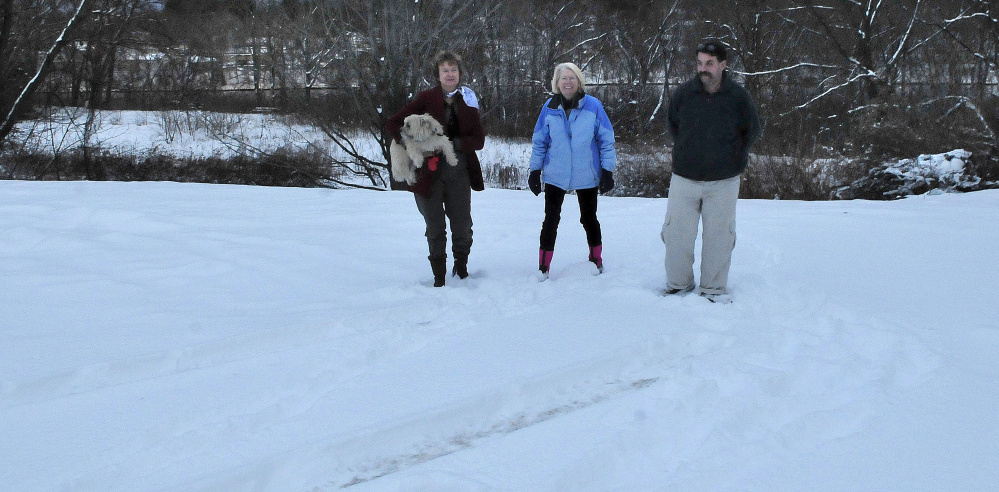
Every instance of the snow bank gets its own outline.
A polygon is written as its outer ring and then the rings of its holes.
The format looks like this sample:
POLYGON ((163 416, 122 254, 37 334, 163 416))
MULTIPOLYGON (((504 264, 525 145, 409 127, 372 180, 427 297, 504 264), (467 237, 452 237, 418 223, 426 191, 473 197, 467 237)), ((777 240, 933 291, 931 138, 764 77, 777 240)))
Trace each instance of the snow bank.
POLYGON ((974 174, 966 165, 972 156, 971 152, 960 149, 943 153, 919 155, 916 159, 904 159, 874 167, 863 177, 846 186, 841 187, 834 191, 833 197, 844 199, 864 198, 869 199, 893 199, 911 195, 918 195, 926 193, 937 194, 949 192, 977 191, 987 185, 994 186, 996 183, 983 183, 982 178, 974 174))
POLYGON ((926 189, 939 193, 944 191, 971 189, 982 181, 980 177, 965 175, 965 162, 971 157, 971 153, 960 148, 946 153, 919 156, 915 159, 904 159, 888 166, 883 172, 895 175, 904 182, 903 186, 889 193, 904 195, 917 194, 916 191, 926 189))

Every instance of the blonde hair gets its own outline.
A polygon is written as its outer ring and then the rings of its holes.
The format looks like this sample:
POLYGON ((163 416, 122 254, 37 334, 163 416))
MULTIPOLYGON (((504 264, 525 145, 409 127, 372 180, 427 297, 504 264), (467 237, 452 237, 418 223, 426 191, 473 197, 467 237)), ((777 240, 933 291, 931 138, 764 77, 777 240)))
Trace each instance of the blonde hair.
POLYGON ((575 75, 579 82, 579 87, 578 92, 581 93, 585 92, 586 86, 585 79, 579 67, 573 63, 568 62, 558 64, 555 68, 551 84, 553 94, 559 94, 558 81, 561 71, 565 69, 571 70, 575 75))

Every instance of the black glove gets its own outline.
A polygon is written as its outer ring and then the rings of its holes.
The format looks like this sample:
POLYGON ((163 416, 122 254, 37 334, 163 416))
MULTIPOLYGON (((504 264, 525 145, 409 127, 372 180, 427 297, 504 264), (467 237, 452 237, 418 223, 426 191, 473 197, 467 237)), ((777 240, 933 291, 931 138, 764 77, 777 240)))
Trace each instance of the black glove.
POLYGON ((542 190, 541 175, 541 170, 534 170, 536 171, 531 171, 528 180, 528 184, 530 189, 536 196, 540 194, 542 190))
POLYGON ((614 182, 613 175, 612 171, 607 170, 603 168, 601 175, 599 186, 599 190, 600 194, 605 194, 610 191, 614 188, 614 182))

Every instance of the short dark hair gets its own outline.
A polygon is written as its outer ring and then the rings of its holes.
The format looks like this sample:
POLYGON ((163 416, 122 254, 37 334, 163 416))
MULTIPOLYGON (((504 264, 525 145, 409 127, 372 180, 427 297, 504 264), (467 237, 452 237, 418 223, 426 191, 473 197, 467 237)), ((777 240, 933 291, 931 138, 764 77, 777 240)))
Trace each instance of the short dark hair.
POLYGON ((704 53, 716 57, 719 62, 727 60, 727 48, 725 44, 717 40, 705 40, 705 41, 697 45, 696 52, 699 53, 704 53))
POLYGON ((430 72, 435 79, 439 78, 439 68, 441 64, 446 63, 454 64, 458 67, 460 75, 463 75, 465 71, 461 56, 460 56, 453 52, 446 50, 440 51, 434 56, 430 72))

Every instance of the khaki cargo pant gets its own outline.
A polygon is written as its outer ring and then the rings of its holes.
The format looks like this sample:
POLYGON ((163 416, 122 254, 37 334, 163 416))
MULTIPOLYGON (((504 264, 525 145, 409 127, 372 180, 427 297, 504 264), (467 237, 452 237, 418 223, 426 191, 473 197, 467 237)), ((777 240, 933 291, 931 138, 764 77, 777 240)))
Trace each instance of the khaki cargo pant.
POLYGON ((696 181, 672 174, 667 203, 667 211, 661 234, 665 247, 665 267, 667 279, 667 288, 684 289, 694 287, 693 265, 695 258, 694 252, 699 220, 702 224, 702 242, 699 289, 702 294, 725 294, 733 249, 736 241, 736 206, 740 183, 740 176, 718 181, 696 181))

